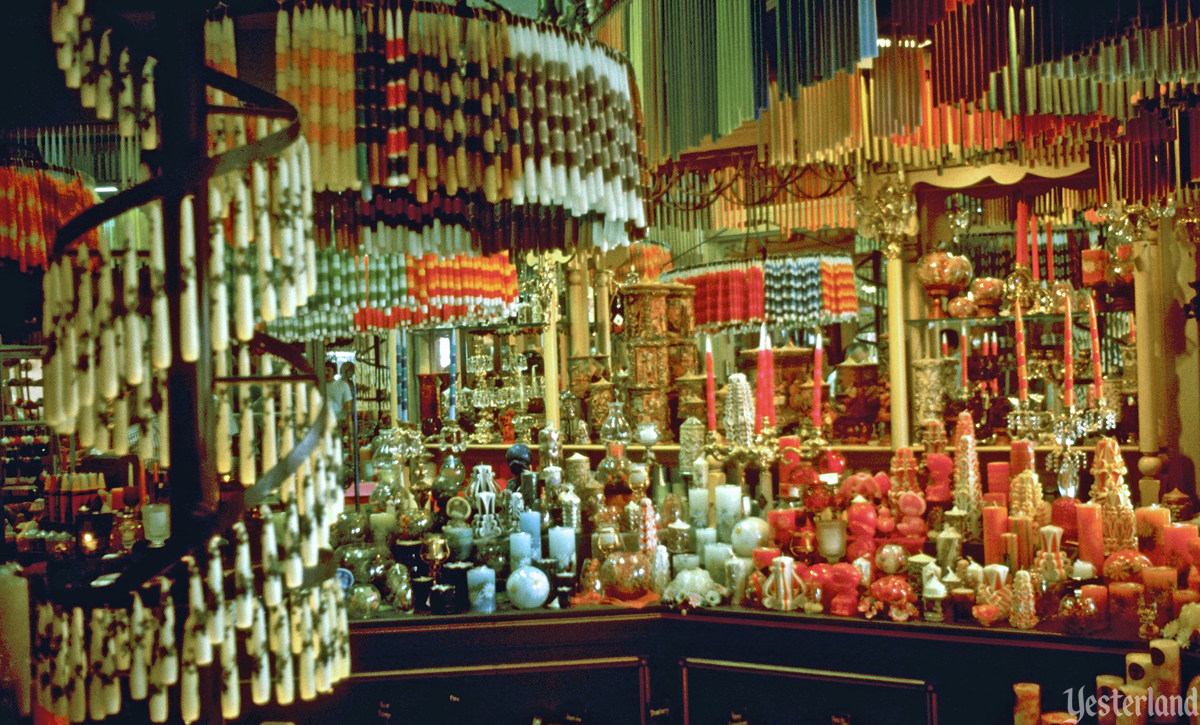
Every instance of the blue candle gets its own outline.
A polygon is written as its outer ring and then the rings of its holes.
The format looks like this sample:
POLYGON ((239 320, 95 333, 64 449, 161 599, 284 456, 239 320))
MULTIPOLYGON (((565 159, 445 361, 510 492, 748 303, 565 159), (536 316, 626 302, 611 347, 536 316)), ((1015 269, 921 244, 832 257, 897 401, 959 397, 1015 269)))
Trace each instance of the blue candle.
POLYGON ((550 555, 559 562, 560 570, 572 571, 574 569, 576 545, 575 532, 572 527, 553 527, 548 530, 550 555))
POLYGON ((541 558, 541 519, 542 515, 540 511, 532 510, 521 512, 519 520, 519 531, 526 533, 531 537, 531 549, 532 555, 536 558, 541 558))
POLYGON ((510 550, 510 566, 512 571, 529 564, 532 559, 532 538, 527 532, 522 531, 511 533, 509 538, 510 550))
POLYGON ((485 566, 478 566, 467 571, 467 582, 471 611, 475 613, 491 613, 495 611, 496 605, 496 574, 495 570, 485 566))

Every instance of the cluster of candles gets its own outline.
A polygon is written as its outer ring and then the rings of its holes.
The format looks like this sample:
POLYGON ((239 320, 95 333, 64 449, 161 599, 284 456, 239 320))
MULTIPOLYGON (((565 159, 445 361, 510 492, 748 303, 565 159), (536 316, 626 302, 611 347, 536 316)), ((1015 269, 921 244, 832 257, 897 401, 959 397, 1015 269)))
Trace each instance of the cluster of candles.
MULTIPOLYGON (((760 326, 753 414, 755 432, 761 432, 764 422, 772 427, 776 424, 775 393, 775 361, 771 337, 765 325, 760 326)), ((823 426, 822 401, 823 377, 823 335, 818 328, 815 336, 813 386, 813 404, 812 421, 815 429, 820 430, 823 426)), ((711 338, 706 336, 705 347, 706 398, 708 429, 712 433, 717 430, 716 399, 716 385, 711 338)))

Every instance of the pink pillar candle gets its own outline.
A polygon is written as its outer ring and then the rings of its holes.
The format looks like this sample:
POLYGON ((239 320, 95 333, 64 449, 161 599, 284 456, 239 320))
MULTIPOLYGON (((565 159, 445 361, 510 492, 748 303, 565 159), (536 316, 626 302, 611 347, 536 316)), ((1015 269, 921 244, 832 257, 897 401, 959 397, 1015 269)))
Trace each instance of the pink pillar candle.
POLYGON ((1029 216, 1027 203, 1023 200, 1018 200, 1017 205, 1015 230, 1016 232, 1016 263, 1024 265, 1028 263, 1028 220, 1029 216))
POLYGON ((1008 493, 990 492, 983 494, 982 499, 985 506, 994 506, 1008 509, 1008 493))
POLYGON ((1170 510, 1158 505, 1138 507, 1135 511, 1136 531, 1139 549, 1156 566, 1161 566, 1166 563, 1167 554, 1164 542, 1164 529, 1170 522, 1170 510))
POLYGON ((1092 564, 1099 570, 1103 567, 1104 561, 1103 528, 1100 504, 1093 503, 1077 504, 1076 511, 1079 547, 1079 558, 1092 564))
POLYGON ((1003 563, 1005 552, 1002 536, 1008 532, 1008 522, 1007 507, 994 506, 986 506, 983 510, 984 565, 1003 563))
POLYGON ((1064 540, 1069 541, 1076 540, 1078 529, 1076 508, 1079 502, 1075 498, 1061 497, 1053 501, 1051 509, 1051 523, 1062 528, 1064 540))
POLYGON ((1172 613, 1174 618, 1178 618, 1181 610, 1186 604, 1200 602, 1200 593, 1190 589, 1174 590, 1172 597, 1173 602, 1172 613))
POLYGON ((1002 493, 1008 495, 1010 488, 1010 463, 1006 462, 989 462, 986 469, 987 475, 987 491, 990 493, 1002 493))
POLYGON ((1035 456, 1034 445, 1032 441, 1025 439, 1013 441, 1010 445, 1010 455, 1009 470, 1010 476, 1015 476, 1027 470, 1034 470, 1035 466, 1035 456))
POLYGON ((1167 556, 1166 565, 1179 569, 1188 566, 1190 561, 1189 548, 1192 542, 1200 540, 1200 531, 1195 524, 1173 523, 1166 526, 1163 530, 1163 536, 1167 556))
POLYGON ((1115 623, 1119 622, 1127 625, 1136 623, 1139 601, 1143 594, 1144 588, 1142 584, 1135 582, 1113 582, 1108 585, 1109 593, 1109 607, 1110 619, 1115 623))
POLYGON ((1106 620, 1108 615, 1108 589, 1105 585, 1097 584, 1088 584, 1081 587, 1081 597, 1092 600, 1095 604, 1098 616, 1106 620))

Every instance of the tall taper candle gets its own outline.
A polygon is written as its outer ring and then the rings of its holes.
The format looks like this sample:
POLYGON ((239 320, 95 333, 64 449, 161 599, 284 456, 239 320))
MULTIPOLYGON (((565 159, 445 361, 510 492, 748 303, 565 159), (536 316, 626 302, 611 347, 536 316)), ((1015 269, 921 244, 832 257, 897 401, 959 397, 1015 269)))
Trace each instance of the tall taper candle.
POLYGON ((1074 369, 1073 336, 1072 304, 1070 295, 1065 295, 1064 300, 1064 333, 1063 352, 1064 368, 1063 405, 1069 410, 1074 404, 1074 369))
POLYGON ((817 329, 814 356, 814 362, 812 422, 817 431, 821 429, 823 417, 821 412, 823 379, 823 340, 822 331, 817 329))
POLYGON ((1103 382, 1099 338, 1094 293, 1089 293, 1089 327, 1091 346, 1091 355, 1093 374, 1093 383, 1097 404, 1103 398, 1103 382))
POLYGON ((710 337, 706 334, 705 339, 706 388, 707 413, 708 417, 708 431, 716 431, 717 427, 716 422, 716 410, 715 381, 712 346, 710 337))

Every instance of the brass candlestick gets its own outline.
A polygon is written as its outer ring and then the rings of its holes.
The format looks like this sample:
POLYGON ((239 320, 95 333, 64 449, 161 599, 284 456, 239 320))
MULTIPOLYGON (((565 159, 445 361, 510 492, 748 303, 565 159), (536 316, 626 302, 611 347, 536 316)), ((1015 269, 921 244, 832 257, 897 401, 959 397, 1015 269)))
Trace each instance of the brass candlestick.
POLYGON ((770 475, 771 467, 778 458, 778 435, 774 426, 764 417, 760 432, 753 435, 748 444, 730 443, 714 431, 709 431, 704 449, 706 454, 710 455, 723 466, 733 464, 733 478, 731 482, 741 487, 746 494, 745 469, 752 465, 760 471, 759 495, 768 502, 773 499, 772 485, 770 475))

